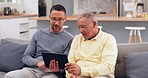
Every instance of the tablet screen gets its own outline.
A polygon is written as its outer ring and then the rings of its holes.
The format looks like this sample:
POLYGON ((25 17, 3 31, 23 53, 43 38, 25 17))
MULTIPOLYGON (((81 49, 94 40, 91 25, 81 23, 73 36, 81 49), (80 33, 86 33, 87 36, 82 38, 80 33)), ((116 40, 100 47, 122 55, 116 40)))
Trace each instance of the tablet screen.
POLYGON ((61 69, 64 69, 65 68, 65 64, 68 63, 67 55, 63 54, 49 53, 45 52, 47 53, 43 52, 42 53, 43 59, 46 67, 50 67, 49 66, 51 60, 55 60, 58 61, 59 65, 60 70, 61 69))

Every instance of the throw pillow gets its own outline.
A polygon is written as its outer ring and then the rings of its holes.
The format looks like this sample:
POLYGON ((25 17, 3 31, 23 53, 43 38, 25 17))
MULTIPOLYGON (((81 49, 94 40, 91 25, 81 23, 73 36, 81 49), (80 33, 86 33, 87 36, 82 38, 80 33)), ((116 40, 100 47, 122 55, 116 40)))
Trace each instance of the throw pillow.
POLYGON ((132 53, 128 54, 125 56, 126 68, 127 78, 148 78, 148 59, 147 61, 148 57, 148 52, 140 52, 138 53, 132 53))
POLYGON ((8 40, 3 39, 1 40, 0 51, 0 70, 3 71, 7 72, 12 70, 16 70, 22 68, 24 65, 23 61, 22 63, 22 58, 23 54, 25 51, 28 45, 29 44, 22 44, 13 42, 8 40))

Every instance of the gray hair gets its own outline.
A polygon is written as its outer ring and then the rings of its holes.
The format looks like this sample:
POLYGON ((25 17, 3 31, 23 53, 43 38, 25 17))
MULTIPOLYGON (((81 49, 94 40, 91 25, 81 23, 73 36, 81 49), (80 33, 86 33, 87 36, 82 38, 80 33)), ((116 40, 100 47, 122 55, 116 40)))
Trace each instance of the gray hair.
POLYGON ((83 18, 86 18, 93 21, 96 20, 95 15, 92 13, 84 13, 80 15, 77 20, 79 20, 83 18))

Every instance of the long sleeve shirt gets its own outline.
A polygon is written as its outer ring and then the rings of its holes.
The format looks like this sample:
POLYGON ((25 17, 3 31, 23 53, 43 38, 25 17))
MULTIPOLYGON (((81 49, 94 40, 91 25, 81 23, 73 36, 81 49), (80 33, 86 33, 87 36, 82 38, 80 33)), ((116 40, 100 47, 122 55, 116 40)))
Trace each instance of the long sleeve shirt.
MULTIPOLYGON (((101 76, 106 75, 110 75, 110 74, 114 75, 114 72, 116 60, 118 51, 117 52, 117 47, 115 37, 110 34, 106 33, 102 31, 101 33, 98 33, 97 37, 96 37, 93 39, 89 40, 85 40, 83 36, 80 34, 76 36, 75 37, 73 40, 69 54, 68 59, 70 63, 74 63, 79 65, 81 69, 81 75, 79 75, 85 78, 89 77, 89 78, 91 77, 92 78, 101 76)), ((67 73, 67 77, 69 78, 68 76, 71 76, 67 73)))
POLYGON ((49 28, 45 28, 47 29, 39 30, 34 34, 32 39, 31 39, 30 43, 27 48, 22 58, 22 61, 27 65, 32 67, 36 67, 37 66, 37 62, 40 62, 38 61, 43 60, 41 53, 42 50, 43 52, 43 50, 47 52, 55 53, 68 54, 71 44, 73 37, 73 35, 72 35, 66 31, 65 30, 60 33, 54 33, 50 32, 49 28))

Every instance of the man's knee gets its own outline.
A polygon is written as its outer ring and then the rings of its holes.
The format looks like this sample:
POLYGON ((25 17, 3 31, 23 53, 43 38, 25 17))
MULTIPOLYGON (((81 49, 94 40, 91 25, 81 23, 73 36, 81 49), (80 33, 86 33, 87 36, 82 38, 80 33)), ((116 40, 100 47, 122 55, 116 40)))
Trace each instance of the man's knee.
POLYGON ((47 74, 40 78, 61 78, 56 75, 51 73, 50 73, 47 74))
MULTIPOLYGON (((28 72, 26 69, 21 69, 23 70, 17 70, 11 71, 5 74, 4 78, 24 78, 28 72)), ((28 73, 28 75, 29 75, 29 74, 28 73)))
POLYGON ((5 78, 17 78, 16 75, 18 74, 17 71, 11 71, 7 73, 6 73, 4 77, 5 78))
POLYGON ((8 73, 6 73, 4 77, 5 78, 11 78, 11 75, 8 73))

